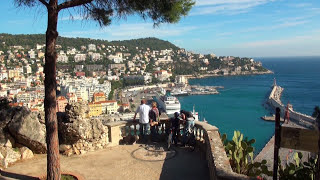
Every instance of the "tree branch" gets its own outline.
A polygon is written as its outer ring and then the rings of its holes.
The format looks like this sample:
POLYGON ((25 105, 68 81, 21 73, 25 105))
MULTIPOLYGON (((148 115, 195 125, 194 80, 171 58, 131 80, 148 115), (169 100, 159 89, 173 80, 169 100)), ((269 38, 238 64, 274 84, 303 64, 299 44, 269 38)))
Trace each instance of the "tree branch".
POLYGON ((67 1, 58 5, 58 11, 60 11, 60 10, 68 8, 77 6, 90 3, 94 0, 70 0, 68 1, 67 1))
POLYGON ((44 6, 48 7, 50 5, 44 0, 39 0, 44 6))

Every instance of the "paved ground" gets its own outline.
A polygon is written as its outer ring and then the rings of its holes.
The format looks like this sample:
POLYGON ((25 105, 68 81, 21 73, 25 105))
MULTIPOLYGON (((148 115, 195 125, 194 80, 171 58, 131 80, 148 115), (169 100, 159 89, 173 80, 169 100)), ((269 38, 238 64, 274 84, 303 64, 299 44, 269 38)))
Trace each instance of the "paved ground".
MULTIPOLYGON (((265 146, 262 150, 256 157, 254 161, 259 162, 260 162, 265 159, 266 160, 267 160, 268 169, 271 170, 273 170, 274 152, 274 144, 275 140, 274 135, 270 140, 265 146)), ((308 160, 308 156, 312 155, 310 153, 310 152, 296 150, 292 149, 284 148, 280 148, 279 153, 280 159, 283 167, 285 164, 290 162, 294 163, 294 154, 297 152, 301 152, 303 155, 302 161, 304 162, 308 160)))
MULTIPOLYGON (((134 144, 136 145, 129 145, 119 146, 97 151, 78 156, 67 157, 65 156, 61 156, 61 167, 63 171, 69 171, 79 174, 88 180, 100 180, 110 179, 114 180, 137 179, 149 180, 159 179, 163 180, 178 179, 182 179, 186 180, 191 179, 199 179, 204 180, 209 178, 207 163, 205 159, 201 159, 199 152, 189 152, 185 149, 175 148, 175 151, 166 152, 158 148, 147 146, 149 149, 144 145, 134 144), (145 161, 144 159, 148 159, 150 161, 145 161), (143 156, 149 156, 146 158, 143 156), (152 158, 153 155, 156 158, 152 158)), ((46 155, 38 155, 33 159, 28 161, 16 163, 15 165, 10 167, 1 173, 0 179, 27 179, 31 176, 38 176, 46 172, 46 155)))

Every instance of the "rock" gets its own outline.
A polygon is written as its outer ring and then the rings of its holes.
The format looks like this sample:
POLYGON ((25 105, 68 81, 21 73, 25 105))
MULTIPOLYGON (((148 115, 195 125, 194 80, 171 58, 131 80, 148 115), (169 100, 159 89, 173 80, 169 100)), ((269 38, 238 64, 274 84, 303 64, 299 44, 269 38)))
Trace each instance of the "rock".
POLYGON ((22 160, 29 159, 33 158, 34 157, 33 153, 30 149, 26 147, 22 147, 21 149, 20 147, 21 158, 22 160))
POLYGON ((12 147, 10 148, 14 147, 15 143, 15 141, 13 137, 8 134, 8 133, 3 130, 0 130, 0 146, 8 147, 12 147))
POLYGON ((85 154, 86 153, 88 152, 84 150, 80 150, 81 155, 85 154))
POLYGON ((73 152, 72 148, 67 150, 63 153, 63 154, 69 157, 70 156, 74 153, 73 152))
POLYGON ((59 147, 59 151, 62 152, 64 152, 72 148, 71 145, 61 144, 59 147))
POLYGON ((11 164, 19 160, 20 160, 21 156, 21 155, 18 150, 13 149, 9 147, 0 147, 0 153, 2 154, 3 158, 1 158, 1 165, 5 168, 7 168, 9 164, 11 164))
POLYGON ((4 109, 0 110, 0 146, 11 147, 14 145, 14 139, 9 135, 7 127, 8 124, 11 120, 17 108, 11 108, 7 109, 4 109))
POLYGON ((73 150, 76 155, 80 155, 80 151, 76 148, 74 146, 73 150))
POLYGON ((45 135, 45 125, 41 124, 38 119, 38 113, 34 113, 30 112, 27 108, 23 107, 19 107, 21 108, 17 108, 15 112, 11 122, 8 124, 8 128, 10 132, 14 137, 17 141, 17 143, 23 144, 24 145, 37 152, 44 153, 46 152, 45 135))
POLYGON ((33 151, 37 153, 46 153, 46 142, 45 138, 46 136, 46 132, 45 125, 39 122, 38 117, 38 113, 34 113, 30 112, 27 108, 23 107, 19 107, 21 108, 17 108, 13 116, 11 121, 8 125, 8 128, 11 135, 15 138, 16 142, 21 144, 29 148, 33 151))
POLYGON ((1 130, 4 129, 11 120, 16 110, 16 109, 20 109, 18 108, 10 108, 8 109, 1 109, 0 112, 0 128, 1 130))
POLYGON ((82 103, 76 103, 72 105, 71 105, 66 108, 66 111, 65 116, 60 115, 59 122, 59 139, 62 144, 73 144, 77 143, 80 139, 83 140, 87 141, 92 142, 101 138, 102 134, 107 133, 107 128, 104 127, 100 120, 87 118, 86 112, 87 110, 87 105, 82 103))

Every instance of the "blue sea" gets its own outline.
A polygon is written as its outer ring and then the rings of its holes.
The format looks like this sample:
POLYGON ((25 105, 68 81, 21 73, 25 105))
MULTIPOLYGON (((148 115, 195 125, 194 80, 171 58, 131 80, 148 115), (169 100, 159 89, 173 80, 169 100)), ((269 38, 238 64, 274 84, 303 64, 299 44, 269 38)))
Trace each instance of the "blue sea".
POLYGON ((290 102, 296 111, 311 115, 315 106, 320 106, 320 57, 282 57, 280 58, 255 58, 256 61, 261 61, 265 67, 273 71, 275 74, 259 75, 233 76, 217 77, 213 77, 201 79, 192 79, 188 82, 193 85, 225 86, 219 90, 220 94, 214 95, 200 95, 179 97, 183 109, 190 110, 195 106, 196 111, 199 112, 201 120, 204 117, 211 124, 219 128, 221 134, 226 133, 229 139, 232 138, 234 130, 240 130, 244 135, 250 139, 256 139, 255 148, 255 154, 260 151, 274 134, 274 123, 264 121, 259 117, 272 113, 270 109, 266 108, 265 103, 270 91, 275 77, 277 84, 285 89, 280 100, 285 104, 290 102))

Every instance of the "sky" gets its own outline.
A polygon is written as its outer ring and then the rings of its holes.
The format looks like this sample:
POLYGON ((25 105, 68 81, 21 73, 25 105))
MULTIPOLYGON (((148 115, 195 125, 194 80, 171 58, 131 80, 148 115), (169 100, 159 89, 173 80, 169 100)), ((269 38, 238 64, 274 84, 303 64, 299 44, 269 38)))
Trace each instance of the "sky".
MULTIPOLYGON (((181 18, 180 22, 173 24, 162 24, 154 29, 152 21, 143 19, 135 14, 124 19, 114 19, 111 25, 106 27, 102 28, 95 21, 89 20, 83 20, 80 15, 71 10, 65 10, 60 12, 59 16, 58 31, 60 36, 71 37, 80 37, 109 40, 121 40, 134 39, 148 37, 156 37, 165 40, 167 40, 180 47, 196 53, 208 54, 213 53, 219 56, 264 57, 295 56, 320 56, 320 0, 195 0, 196 4, 189 13, 189 15, 181 18)), ((34 34, 45 33, 46 29, 47 18, 46 9, 41 5, 34 8, 20 7, 16 7, 13 0, 1 0, 0 5, 0 33, 19 34, 34 34)))

